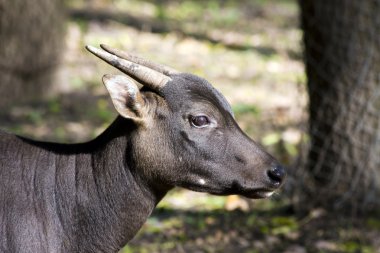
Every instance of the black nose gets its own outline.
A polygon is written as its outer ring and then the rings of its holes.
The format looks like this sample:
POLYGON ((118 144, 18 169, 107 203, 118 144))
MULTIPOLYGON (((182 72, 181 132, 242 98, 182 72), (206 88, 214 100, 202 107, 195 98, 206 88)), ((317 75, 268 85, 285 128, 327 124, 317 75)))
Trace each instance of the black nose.
POLYGON ((280 165, 277 165, 271 168, 271 169, 267 171, 267 174, 273 184, 277 186, 281 185, 281 184, 284 180, 286 176, 286 173, 285 168, 280 165))

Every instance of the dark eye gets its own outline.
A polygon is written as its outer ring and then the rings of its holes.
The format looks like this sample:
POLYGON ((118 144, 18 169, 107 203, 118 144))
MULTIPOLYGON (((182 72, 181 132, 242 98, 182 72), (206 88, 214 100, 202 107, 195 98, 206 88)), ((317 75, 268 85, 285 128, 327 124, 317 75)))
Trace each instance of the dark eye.
POLYGON ((201 115, 197 116, 191 116, 190 119, 191 124, 195 127, 202 128, 200 127, 204 127, 208 125, 209 125, 210 122, 207 116, 201 115))

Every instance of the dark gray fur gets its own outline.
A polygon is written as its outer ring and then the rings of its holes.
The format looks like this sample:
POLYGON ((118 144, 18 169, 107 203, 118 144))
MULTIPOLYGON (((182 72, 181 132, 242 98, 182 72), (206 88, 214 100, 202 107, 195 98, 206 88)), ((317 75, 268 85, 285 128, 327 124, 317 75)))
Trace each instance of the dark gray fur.
POLYGON ((106 131, 94 140, 84 144, 59 144, 35 141, 0 131, 0 252, 40 252, 116 252, 134 236, 157 204, 169 190, 176 186, 181 186, 189 189, 223 195, 232 194, 239 194, 251 197, 260 197, 260 190, 276 190, 280 183, 268 175, 268 170, 277 166, 277 162, 244 134, 233 119, 231 108, 223 96, 204 80, 190 74, 181 74, 175 76, 159 94, 148 90, 141 91, 149 106, 153 124, 149 127, 142 127, 131 120, 118 117, 106 131), (195 129, 189 125, 188 116, 199 112, 205 113, 218 123, 218 127, 207 129, 195 129), (200 178, 205 180, 205 184, 198 183, 200 178))

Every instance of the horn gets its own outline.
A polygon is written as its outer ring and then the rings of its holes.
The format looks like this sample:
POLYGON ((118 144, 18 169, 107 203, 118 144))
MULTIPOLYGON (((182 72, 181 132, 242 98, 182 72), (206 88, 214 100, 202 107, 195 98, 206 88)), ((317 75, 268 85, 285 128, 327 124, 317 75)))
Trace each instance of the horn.
POLYGON ((172 80, 170 77, 150 68, 119 57, 113 54, 111 54, 106 51, 87 45, 86 49, 98 57, 120 70, 145 86, 149 87, 150 89, 158 91, 164 87, 166 83, 172 80))
POLYGON ((130 54, 121 50, 112 48, 109 46, 102 44, 99 46, 104 50, 123 59, 148 67, 168 76, 172 75, 173 74, 179 74, 180 72, 170 67, 160 64, 155 63, 145 59, 130 54))

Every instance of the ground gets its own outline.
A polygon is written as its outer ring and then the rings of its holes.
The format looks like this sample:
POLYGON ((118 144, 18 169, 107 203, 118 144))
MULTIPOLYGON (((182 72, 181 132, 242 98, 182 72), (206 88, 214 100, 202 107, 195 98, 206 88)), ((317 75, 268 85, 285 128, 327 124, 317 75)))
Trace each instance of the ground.
MULTIPOLYGON (((49 97, 38 102, 20 105, 16 103, 8 111, 0 113, 1 127, 9 131, 38 139, 62 142, 79 142, 91 139, 104 130, 117 115, 100 80, 104 73, 119 73, 84 50, 86 44, 96 46, 103 43, 205 78, 223 93, 232 105, 238 123, 251 137, 260 143, 284 164, 291 167, 296 163, 307 138, 305 133, 307 118, 306 108, 307 99, 301 49, 302 32, 299 28, 297 2, 292 0, 268 1, 255 0, 235 1, 174 1, 102 0, 82 1, 66 0, 68 11, 65 41, 61 62, 49 97)), ((379 252, 380 219, 375 216, 363 217, 349 217, 328 213, 321 209, 316 209, 306 213, 297 212, 292 206, 294 198, 289 192, 296 184, 296 178, 289 178, 285 191, 280 192, 270 200, 249 200, 236 197, 219 197, 177 189, 173 191, 164 199, 136 237, 122 252, 314 252, 379 252)))
POLYGON ((236 210, 230 211, 226 209, 226 199, 219 197, 203 196, 198 193, 184 192, 179 191, 172 194, 159 206, 139 233, 122 252, 234 252, 254 253, 275 252, 301 253, 306 252, 378 252, 380 245, 378 241, 380 225, 379 219, 369 217, 364 220, 355 218, 340 217, 339 215, 326 213, 321 209, 316 209, 305 215, 295 215, 294 211, 291 206, 279 199, 277 201, 259 200, 250 202, 250 208, 246 211, 236 210), (173 204, 177 199, 187 199, 188 206, 183 207, 183 203, 173 204), (176 198, 172 199, 174 195, 180 195, 176 198))

